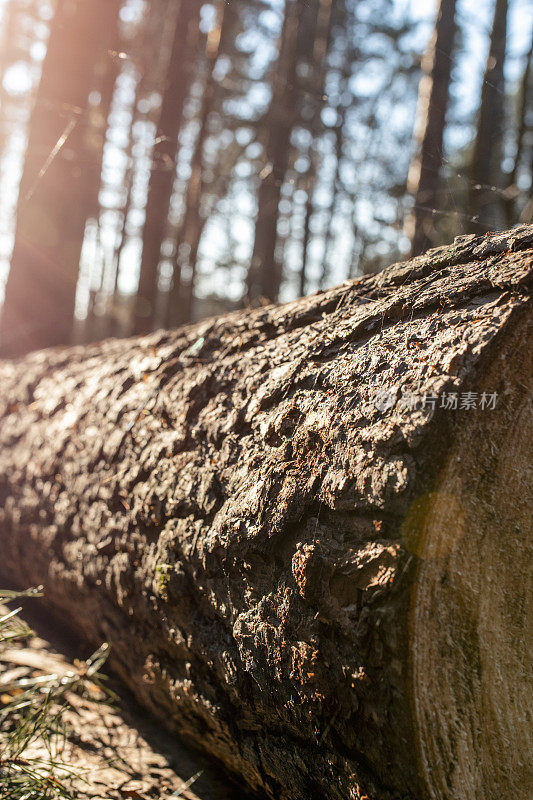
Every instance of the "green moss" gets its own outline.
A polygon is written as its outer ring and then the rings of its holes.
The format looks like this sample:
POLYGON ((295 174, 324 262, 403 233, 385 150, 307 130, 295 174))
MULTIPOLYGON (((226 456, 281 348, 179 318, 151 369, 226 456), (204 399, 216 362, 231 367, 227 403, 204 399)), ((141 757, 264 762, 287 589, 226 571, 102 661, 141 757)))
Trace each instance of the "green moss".
POLYGON ((161 599, 168 600, 168 585, 170 578, 172 568, 172 564, 165 564, 164 563, 156 565, 157 587, 157 594, 163 598, 161 599))

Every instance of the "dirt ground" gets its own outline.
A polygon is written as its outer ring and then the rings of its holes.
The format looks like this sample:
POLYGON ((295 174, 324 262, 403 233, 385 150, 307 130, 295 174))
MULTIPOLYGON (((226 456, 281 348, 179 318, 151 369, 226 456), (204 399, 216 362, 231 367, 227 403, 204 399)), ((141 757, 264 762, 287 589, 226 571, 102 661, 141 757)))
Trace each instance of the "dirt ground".
MULTIPOLYGON (((63 744, 62 760, 80 777, 75 786, 80 800, 102 800, 131 798, 135 800, 182 798, 186 800, 244 800, 247 792, 231 785, 225 775, 204 759, 181 744, 143 711, 125 688, 111 680, 110 687, 120 696, 120 704, 115 704, 95 690, 95 701, 70 691, 66 696, 69 706, 63 717, 66 726, 66 740, 63 744)), ((60 677, 81 667, 74 652, 81 647, 42 619, 42 614, 29 614, 24 618, 37 634, 23 645, 18 644, 0 651, 0 690, 13 680, 55 673, 60 677)), ((27 755, 46 755, 44 744, 33 746, 27 755)))

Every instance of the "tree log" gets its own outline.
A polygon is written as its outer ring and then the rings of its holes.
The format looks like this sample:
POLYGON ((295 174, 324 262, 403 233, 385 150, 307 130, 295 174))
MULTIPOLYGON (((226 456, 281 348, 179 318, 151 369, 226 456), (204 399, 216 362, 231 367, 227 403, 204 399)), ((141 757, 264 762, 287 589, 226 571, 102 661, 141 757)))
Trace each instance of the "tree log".
POLYGON ((503 233, 465 238, 386 271, 280 307, 261 308, 146 337, 79 348, 49 350, 0 365, 0 539, 2 572, 13 585, 45 584, 46 598, 63 620, 95 643, 110 641, 114 667, 140 700, 182 738, 211 755, 258 793, 273 798, 489 800, 508 797, 525 800, 528 789, 528 713, 526 623, 531 490, 527 467, 531 451, 531 306, 528 292, 533 272, 533 225, 503 233))

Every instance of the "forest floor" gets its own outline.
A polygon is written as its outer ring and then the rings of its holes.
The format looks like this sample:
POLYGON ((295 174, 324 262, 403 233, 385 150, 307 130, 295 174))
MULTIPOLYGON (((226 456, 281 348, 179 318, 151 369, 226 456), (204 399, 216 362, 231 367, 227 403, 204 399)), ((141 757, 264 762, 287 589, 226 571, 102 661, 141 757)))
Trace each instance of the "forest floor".
MULTIPOLYGON (((60 760, 77 776, 73 787, 78 800, 123 800, 127 798, 142 800, 181 798, 187 800, 243 800, 242 792, 230 785, 224 775, 210 763, 181 744, 140 708, 128 691, 114 680, 109 680, 109 687, 120 697, 117 703, 96 690, 94 699, 70 691, 65 697, 66 707, 62 714, 65 732, 60 760)), ((60 677, 80 668, 80 644, 67 637, 39 613, 25 616, 24 620, 37 634, 23 643, 18 642, 0 652, 0 690, 13 678, 33 678, 53 672, 60 677)), ((24 754, 28 758, 46 757, 46 743, 37 741, 24 754)))

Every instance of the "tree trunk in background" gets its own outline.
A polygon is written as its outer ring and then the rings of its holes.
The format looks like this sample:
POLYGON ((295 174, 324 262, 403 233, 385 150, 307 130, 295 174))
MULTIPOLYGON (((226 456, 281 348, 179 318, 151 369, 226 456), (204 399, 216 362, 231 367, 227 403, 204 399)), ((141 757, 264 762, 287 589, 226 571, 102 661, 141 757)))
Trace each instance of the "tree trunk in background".
POLYGON ((219 0, 217 8, 217 23, 207 37, 206 46, 206 78, 200 114, 200 126, 191 161, 191 173, 187 186, 184 216, 176 242, 177 254, 173 279, 173 287, 169 297, 168 322, 170 327, 190 321, 192 316, 197 259, 200 242, 205 223, 201 216, 201 203, 205 188, 204 175, 204 147, 208 132, 208 121, 214 99, 215 85, 214 72, 221 50, 224 51, 225 39, 225 20, 230 16, 225 0, 219 0), (182 280, 182 266, 188 266, 191 280, 185 285, 182 280), (184 247, 188 250, 183 264, 180 251, 184 247))
POLYGON ((9 96, 3 85, 4 78, 9 67, 18 54, 17 49, 14 45, 16 41, 17 26, 20 25, 20 9, 13 0, 9 0, 4 9, 4 15, 0 24, 0 164, 1 164, 6 146, 9 140, 10 128, 8 117, 9 103, 9 96))
POLYGON ((304 233, 302 243, 302 261, 299 276, 299 296, 302 297, 307 293, 308 279, 308 257, 309 245, 311 237, 311 220, 313 216, 314 210, 313 194, 316 177, 316 165, 314 155, 311 153, 311 163, 310 168, 306 177, 306 191, 307 195, 305 216, 304 221, 304 233))
POLYGON ((162 245, 167 232, 168 218, 175 181, 180 129, 182 124, 184 107, 192 78, 199 35, 199 16, 201 4, 198 0, 181 0, 175 19, 175 31, 171 51, 153 157, 146 209, 146 217, 143 234, 143 247, 140 277, 135 309, 134 332, 139 334, 149 332, 154 327, 158 290, 158 274, 162 245))
POLYGON ((325 289, 328 279, 330 271, 331 249, 333 238, 333 224, 340 193, 341 185, 341 170, 343 155, 344 129, 345 125, 346 112, 346 108, 342 108, 338 111, 339 117, 334 129, 335 137, 335 170, 332 183, 331 200, 327 212, 327 218, 324 242, 324 248, 319 283, 320 289, 325 289))
POLYGON ((54 18, 41 80, 29 129, 29 138, 20 190, 15 241, 0 328, 0 351, 5 355, 18 355, 40 347, 68 343, 71 339, 78 270, 87 212, 99 181, 87 180, 87 176, 100 164, 102 138, 95 135, 90 123, 88 98, 98 83, 95 71, 108 51, 121 0, 99 0, 89 3, 60 1, 54 18))
MULTIPOLYGON (((531 111, 533 96, 533 70, 532 66, 533 58, 533 37, 527 58, 520 86, 516 130, 516 148, 513 161, 513 167, 508 179, 508 195, 505 199, 506 223, 509 227, 517 221, 516 197, 519 193, 517 181, 524 151, 524 142, 528 128, 527 116, 531 111)), ((533 186, 533 170, 530 177, 533 186)))
POLYGON ((504 71, 506 48, 508 0, 496 0, 489 52, 481 93, 481 98, 476 137, 470 172, 471 185, 470 190, 470 211, 475 218, 470 225, 473 232, 481 232, 502 227, 504 219, 503 200, 498 190, 502 188, 502 167, 503 141, 505 121, 505 94, 504 71))
POLYGON ((277 800, 352 800, 528 798, 528 720, 524 708, 530 692, 526 611, 529 603, 531 460, 531 284, 533 277, 533 229, 530 225, 497 236, 463 237, 421 259, 287 305, 240 313, 144 338, 37 354, 17 363, 0 362, 0 565, 5 579, 22 586, 40 584, 61 618, 93 642, 110 641, 112 664, 139 699, 171 728, 256 789, 277 800))
POLYGON ((318 171, 317 139, 322 127, 321 118, 321 113, 324 107, 324 92, 327 69, 327 60, 331 39, 331 31, 336 4, 336 0, 319 0, 318 4, 312 48, 309 59, 312 69, 308 90, 313 103, 313 112, 308 126, 312 136, 309 152, 309 167, 305 179, 307 199, 302 246, 302 260, 299 278, 299 296, 304 296, 307 290, 308 277, 307 273, 308 265, 308 250, 311 238, 311 220, 315 211, 314 196, 318 171))
POLYGON ((128 222, 133 203, 133 195, 136 166, 133 151, 135 142, 134 135, 134 128, 139 119, 138 102, 141 95, 138 83, 135 91, 135 95, 132 107, 132 114, 128 134, 128 143, 125 153, 127 161, 124 183, 124 202, 120 209, 121 221, 116 244, 113 255, 113 272, 114 278, 112 291, 108 301, 106 314, 107 320, 107 327, 106 334, 111 335, 119 335, 120 326, 119 317, 120 313, 119 290, 120 265, 122 256, 128 237, 128 222))
POLYGON ((124 203, 121 209, 121 223, 119 227, 113 258, 114 286, 107 313, 107 328, 106 335, 124 336, 129 334, 133 321, 132 316, 133 308, 125 309, 118 287, 121 257, 128 241, 128 223, 130 219, 130 212, 134 207, 134 188, 137 177, 138 163, 134 151, 135 144, 139 143, 135 136, 134 130, 139 123, 156 122, 158 118, 157 110, 149 106, 142 111, 139 105, 166 82, 171 44, 175 30, 168 31, 168 21, 174 21, 174 16, 170 16, 171 0, 158 0, 145 8, 145 16, 138 48, 138 74, 131 109, 131 117, 128 133, 128 141, 125 151, 127 162, 127 169, 124 182, 124 203))
MULTIPOLYGON (((17 31, 18 15, 20 12, 13 0, 9 0, 5 7, 1 23, 0 54, 0 111, 2 122, 4 122, 6 101, 6 92, 3 86, 3 81, 7 70, 11 63, 13 43, 17 31)), ((2 155, 3 143, 2 131, 0 131, 0 156, 2 155)))
POLYGON ((286 0, 285 12, 278 59, 273 79, 271 103, 265 121, 267 140, 265 154, 265 165, 260 175, 260 182, 254 245, 247 281, 247 297, 252 300, 262 297, 272 301, 277 299, 281 282, 281 268, 275 258, 280 197, 289 162, 291 134, 297 117, 298 93, 296 68, 298 61, 298 35, 304 0, 286 0))
MULTIPOLYGON (((120 62, 118 55, 120 48, 120 40, 118 15, 115 15, 113 30, 110 33, 110 53, 95 66, 96 79, 95 88, 100 93, 100 101, 97 107, 90 110, 90 120, 92 127, 91 136, 98 151, 98 157, 91 166, 90 172, 85 176, 88 204, 86 211, 86 219, 94 219, 100 232, 101 226, 100 215, 101 211, 100 200, 100 193, 104 152, 108 128, 108 122, 116 85, 120 70, 120 62)), ((106 264, 104 251, 101 247, 102 261, 100 283, 85 323, 85 342, 100 338, 107 331, 103 314, 105 307, 105 299, 106 285, 109 281, 109 272, 114 266, 106 264)))
POLYGON ((434 244, 434 234, 433 209, 438 207, 439 201, 440 175, 443 157, 443 140, 450 89, 450 84, 456 26, 455 19, 456 0, 439 0, 439 4, 434 34, 429 49, 422 62, 423 75, 420 85, 415 139, 417 148, 410 167, 408 179, 408 191, 414 196, 414 207, 407 226, 407 232, 411 240, 411 253, 414 257, 424 252, 434 244))

